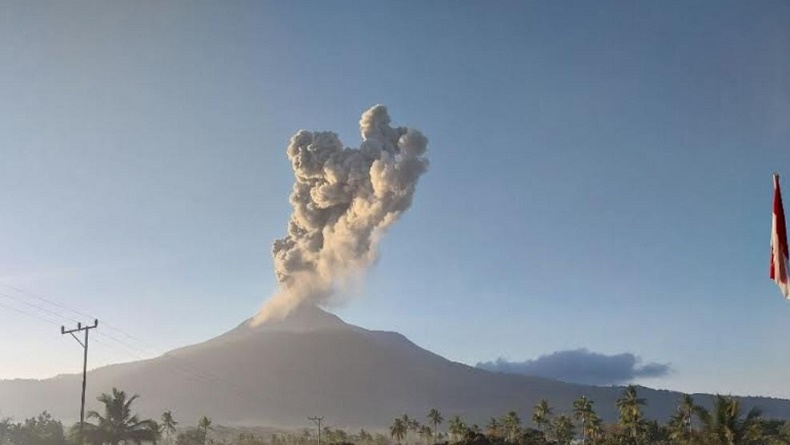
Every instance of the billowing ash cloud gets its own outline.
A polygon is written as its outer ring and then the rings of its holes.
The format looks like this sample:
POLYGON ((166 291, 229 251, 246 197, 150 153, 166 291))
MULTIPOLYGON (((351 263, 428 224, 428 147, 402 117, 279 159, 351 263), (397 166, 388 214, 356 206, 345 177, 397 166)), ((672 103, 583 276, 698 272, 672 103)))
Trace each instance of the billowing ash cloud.
POLYGON ((363 113, 360 122, 362 142, 359 148, 344 148, 336 133, 300 131, 292 137, 287 152, 296 179, 290 199, 293 210, 288 227, 288 236, 274 242, 273 249, 275 271, 279 286, 278 292, 265 304, 253 320, 254 325, 271 318, 280 318, 302 304, 321 304, 327 302, 336 288, 341 287, 357 273, 362 271, 376 259, 378 241, 383 231, 395 222, 410 205, 419 178, 428 168, 426 153, 428 139, 416 130, 400 127, 392 128, 386 107, 377 105, 363 113))
POLYGON ((494 361, 480 362, 476 366, 480 368, 492 371, 545 377, 572 383, 595 385, 615 385, 627 383, 637 378, 645 378, 665 376, 671 372, 669 365, 658 363, 648 363, 640 366, 640 358, 630 353, 611 355, 591 352, 586 349, 577 349, 556 352, 523 362, 510 362, 501 358, 494 361))

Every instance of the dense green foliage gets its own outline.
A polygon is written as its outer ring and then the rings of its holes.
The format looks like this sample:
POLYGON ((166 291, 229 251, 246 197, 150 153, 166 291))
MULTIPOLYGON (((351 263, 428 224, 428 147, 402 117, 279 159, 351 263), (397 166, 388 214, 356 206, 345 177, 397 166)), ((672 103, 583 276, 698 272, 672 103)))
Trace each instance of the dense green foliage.
MULTIPOLYGON (((691 396, 685 395, 678 402, 677 409, 665 424, 645 418, 643 410, 647 402, 638 396, 636 387, 628 386, 616 402, 619 415, 616 422, 605 424, 596 413, 594 401, 584 397, 577 399, 566 411, 556 410, 545 400, 541 400, 534 408, 531 419, 536 428, 525 427, 517 411, 510 411, 499 417, 492 417, 484 428, 466 422, 459 414, 448 417, 445 431, 440 431, 445 419, 438 409, 432 409, 424 416, 425 424, 407 414, 395 418, 385 433, 362 430, 355 432, 325 426, 321 432, 321 445, 569 445, 573 444, 596 445, 790 445, 790 422, 773 419, 763 419, 759 408, 744 412, 737 398, 716 395, 711 411, 697 405, 691 396)), ((214 425, 210 418, 203 416, 192 425, 180 427, 171 410, 163 412, 158 423, 150 419, 142 419, 132 412, 132 404, 138 397, 113 388, 112 392, 98 397, 104 408, 102 412, 90 411, 85 427, 85 445, 139 445, 147 443, 169 445, 317 445, 317 430, 305 428, 296 433, 281 432, 264 436, 214 425)), ((78 424, 71 427, 67 436, 61 422, 45 412, 20 422, 0 418, 0 445, 79 445, 78 424)))
POLYGON ((16 424, 9 419, 4 419, 0 420, 0 444, 27 445, 63 445, 67 444, 63 426, 61 422, 53 419, 51 415, 45 411, 36 417, 30 418, 16 424))
POLYGON ((127 397, 126 393, 113 387, 112 394, 103 394, 97 398, 104 406, 103 414, 96 411, 88 411, 87 419, 95 419, 97 424, 86 423, 84 430, 85 442, 95 445, 116 445, 129 443, 154 442, 158 440, 160 433, 158 424, 154 421, 149 419, 140 419, 136 414, 132 414, 131 405, 139 396, 127 397))
MULTIPOLYGON (((737 398, 717 395, 713 401, 713 408, 709 411, 695 404, 692 396, 685 395, 678 402, 677 411, 665 425, 646 418, 643 411, 647 403, 645 399, 639 397, 635 386, 628 386, 616 402, 619 414, 617 422, 606 425, 595 411, 594 401, 583 396, 574 401, 568 412, 555 413, 548 400, 542 400, 533 408, 532 421, 537 428, 524 428, 516 411, 508 412, 500 418, 491 418, 483 430, 476 425, 469 425, 458 415, 449 418, 446 436, 435 430, 435 437, 446 438, 448 444, 461 445, 566 445, 575 444, 596 445, 790 445, 790 422, 772 419, 762 419, 758 408, 744 413, 737 398)), ((394 421, 390 428, 391 439, 402 445, 417 445, 424 442, 409 441, 408 436, 401 434, 404 415, 394 421)), ((437 410, 431 410, 432 415, 440 415, 437 410)))

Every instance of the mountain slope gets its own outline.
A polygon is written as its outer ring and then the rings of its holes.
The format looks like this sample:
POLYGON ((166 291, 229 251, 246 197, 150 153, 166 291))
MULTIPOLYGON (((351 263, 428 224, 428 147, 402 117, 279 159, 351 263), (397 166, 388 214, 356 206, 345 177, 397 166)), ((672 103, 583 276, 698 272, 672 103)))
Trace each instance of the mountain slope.
MULTIPOLYGON (((542 378, 493 373, 450 361, 417 346, 401 335, 393 332, 370 331, 346 324, 333 315, 312 308, 301 310, 286 320, 254 327, 245 322, 229 332, 203 343, 175 350, 154 359, 99 368, 88 374, 88 410, 96 406, 95 397, 115 386, 140 395, 138 407, 145 415, 156 416, 166 409, 171 409, 186 422, 206 414, 218 423, 292 426, 304 425, 307 415, 324 415, 333 425, 383 427, 405 412, 422 418, 430 408, 438 408, 447 416, 457 414, 480 424, 489 418, 514 409, 528 420, 534 404, 546 397, 560 412, 569 410, 574 399, 583 394, 596 401, 597 412, 610 420, 616 417, 614 402, 622 389, 574 385, 542 378)), ((4 415, 29 416, 46 409, 63 419, 74 419, 78 414, 80 376, 71 375, 40 381, 0 381, 0 410, 4 415)), ((643 388, 639 394, 649 400, 647 415, 662 418, 671 414, 679 394, 643 388)), ((771 399, 744 399, 747 406, 758 403, 770 417, 790 417, 790 401, 771 399)))

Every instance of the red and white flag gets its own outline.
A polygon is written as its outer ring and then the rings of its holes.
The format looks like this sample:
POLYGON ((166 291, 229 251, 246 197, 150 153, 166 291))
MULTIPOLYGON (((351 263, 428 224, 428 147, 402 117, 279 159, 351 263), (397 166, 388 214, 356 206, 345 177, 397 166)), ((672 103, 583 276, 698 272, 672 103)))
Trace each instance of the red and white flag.
POLYGON ((778 174, 774 174, 774 195, 771 239, 770 278, 779 286, 780 290, 784 296, 790 299, 790 282, 788 278, 788 246, 785 220, 778 174))

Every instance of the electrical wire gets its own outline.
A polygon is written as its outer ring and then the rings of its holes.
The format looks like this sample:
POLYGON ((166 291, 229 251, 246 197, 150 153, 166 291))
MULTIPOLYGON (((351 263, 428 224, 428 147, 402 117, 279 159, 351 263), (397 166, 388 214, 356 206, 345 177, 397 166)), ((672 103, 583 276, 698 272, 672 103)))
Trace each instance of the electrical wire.
MULTIPOLYGON (((181 366, 166 360, 160 360, 162 364, 181 374, 201 381, 205 383, 224 385, 238 395, 261 402, 265 401, 258 396, 243 389, 229 380, 220 377, 206 370, 202 370, 181 366)), ((151 354, 151 350, 145 350, 113 335, 97 330, 92 338, 99 344, 114 349, 112 345, 95 338, 97 335, 103 338, 109 339, 126 349, 127 354, 139 360, 148 360, 152 357, 146 357, 138 353, 157 356, 158 352, 151 354)), ((0 286, 12 289, 18 293, 32 298, 75 314, 94 319, 99 318, 81 311, 74 309, 45 297, 5 283, 0 282, 0 286)), ((26 300, 21 297, 12 295, 1 291, 0 296, 13 300, 53 316, 72 322, 80 322, 74 318, 62 314, 38 304, 26 300)), ((0 306, 57 326, 59 323, 47 318, 21 310, 12 306, 0 303, 0 306)), ((116 327, 111 329, 140 344, 144 343, 134 336, 116 327)), ((102 325, 109 328, 110 324, 102 319, 102 325)))

